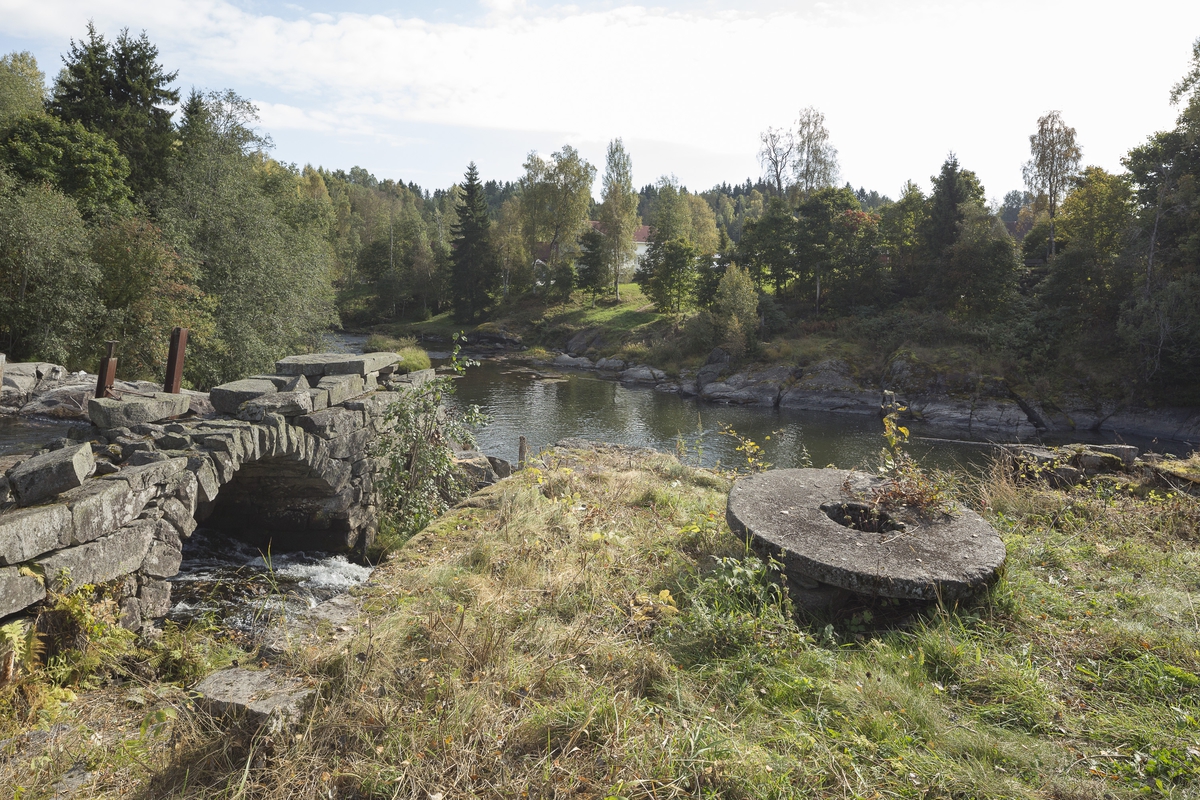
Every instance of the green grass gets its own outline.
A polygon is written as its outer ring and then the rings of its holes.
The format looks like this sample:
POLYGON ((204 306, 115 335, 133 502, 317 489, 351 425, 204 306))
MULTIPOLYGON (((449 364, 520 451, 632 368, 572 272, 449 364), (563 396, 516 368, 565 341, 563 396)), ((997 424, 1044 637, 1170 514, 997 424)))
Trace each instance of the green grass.
POLYGON ((577 292, 569 302, 557 302, 547 306, 539 298, 527 297, 495 309, 491 319, 477 325, 466 325, 455 321, 450 312, 445 312, 420 323, 399 323, 376 327, 390 336, 421 335, 437 335, 447 342, 458 331, 505 331, 520 335, 526 346, 544 348, 550 350, 562 348, 570 337, 579 331, 603 329, 602 344, 597 349, 599 355, 614 355, 628 343, 654 339, 665 323, 664 318, 656 312, 637 284, 630 283, 621 286, 622 301, 601 297, 593 307, 591 298, 577 292))
POLYGON ((236 739, 185 714, 175 728, 176 748, 144 785, 143 797, 229 797, 244 779, 248 797, 683 797, 762 798, 852 797, 1065 798, 1189 797, 1200 791, 1200 622, 1194 598, 1200 587, 1200 506, 1194 498, 1097 481, 1066 493, 1015 484, 1002 472, 958 490, 994 522, 1010 549, 1006 574, 986 596, 959 608, 919 608, 905 627, 875 627, 865 611, 843 620, 808 622, 793 617, 765 566, 751 558, 723 522, 728 479, 643 451, 603 448, 550 454, 534 467, 473 497, 395 551, 366 589, 367 620, 350 646, 295 655, 292 666, 326 683, 323 700, 300 738, 273 742, 270 753, 254 763, 248 739, 236 739))
POLYGON ((431 361, 426 351, 417 345, 416 339, 409 337, 395 338, 378 333, 373 333, 367 339, 364 346, 364 352, 395 352, 401 356, 398 368, 398 372, 412 372, 431 368, 431 361))

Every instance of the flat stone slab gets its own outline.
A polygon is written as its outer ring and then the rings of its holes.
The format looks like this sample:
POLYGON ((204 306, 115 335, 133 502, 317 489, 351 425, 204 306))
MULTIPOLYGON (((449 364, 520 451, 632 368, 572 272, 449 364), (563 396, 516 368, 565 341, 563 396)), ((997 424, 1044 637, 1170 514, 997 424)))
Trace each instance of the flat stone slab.
POLYGON ((331 363, 326 370, 325 375, 342 374, 354 374, 362 376, 385 369, 396 364, 400 361, 400 354, 393 352, 374 352, 351 356, 348 360, 331 363))
MULTIPOLYGON (((239 408, 238 415, 240 419, 250 421, 261 422, 270 414, 279 414, 286 417, 292 417, 309 413, 313 410, 312 405, 312 399, 307 388, 302 391, 281 391, 247 401, 239 408)), ((304 380, 304 376, 299 376, 300 380, 304 380)))
POLYGON ((72 532, 72 515, 66 505, 56 504, 8 511, 0 515, 0 564, 16 564, 61 547, 69 542, 72 532))
POLYGON ((738 480, 730 492, 726 516, 731 529, 748 539, 758 553, 782 561, 785 573, 804 587, 815 582, 860 594, 912 600, 957 600, 966 598, 994 581, 1006 558, 1005 546, 994 529, 975 513, 963 507, 931 520, 908 519, 901 530, 897 526, 878 532, 859 530, 833 520, 834 515, 846 521, 854 516, 854 503, 885 482, 880 478, 858 472, 829 469, 789 469, 768 471, 738 480))
POLYGON ((270 658, 277 658, 298 647, 343 640, 351 636, 357 628, 356 619, 362 613, 359 600, 348 594, 340 594, 296 616, 283 619, 266 632, 261 651, 270 658))
POLYGON ((159 392, 150 397, 144 397, 129 395, 120 399, 106 398, 93 398, 88 400, 88 414, 93 424, 100 428, 109 429, 121 427, 132 427, 137 424, 157 422, 172 417, 187 413, 190 406, 190 399, 187 395, 159 392))
POLYGON ((384 369, 399 362, 400 358, 399 354, 392 352, 376 352, 358 355, 341 353, 324 353, 290 356, 276 362, 276 372, 281 375, 301 375, 318 378, 322 376, 351 374, 361 376, 384 369))
POLYGON ((0 618, 21 610, 43 599, 46 593, 42 583, 29 571, 24 572, 16 567, 0 568, 0 618))
POLYGON ((210 674, 194 688, 201 696, 198 700, 198 705, 213 716, 226 718, 236 722, 244 722, 257 727, 267 727, 270 732, 285 730, 299 723, 304 713, 315 699, 315 690, 306 686, 298 679, 282 676, 268 670, 253 671, 238 667, 232 667, 210 674))
POLYGON ((275 383, 269 380, 245 379, 220 385, 211 389, 209 396, 210 401, 213 407, 217 412, 231 415, 236 414, 242 403, 269 394, 275 394, 278 390, 275 383))
POLYGON ((21 505, 30 505, 81 485, 95 471, 95 461, 90 444, 85 443, 75 446, 62 448, 35 456, 15 466, 7 475, 11 488, 21 505))

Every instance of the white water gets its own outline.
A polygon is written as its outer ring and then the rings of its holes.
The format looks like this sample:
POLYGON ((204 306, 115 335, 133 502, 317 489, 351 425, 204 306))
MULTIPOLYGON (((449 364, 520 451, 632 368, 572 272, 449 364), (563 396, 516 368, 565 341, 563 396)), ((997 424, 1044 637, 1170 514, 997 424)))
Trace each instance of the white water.
POLYGON ((315 552, 268 553, 208 529, 199 529, 184 545, 184 558, 179 574, 171 579, 174 605, 167 617, 182 623, 203 619, 248 632, 257 628, 276 614, 303 611, 365 582, 372 572, 372 568, 351 562, 344 555, 315 552))

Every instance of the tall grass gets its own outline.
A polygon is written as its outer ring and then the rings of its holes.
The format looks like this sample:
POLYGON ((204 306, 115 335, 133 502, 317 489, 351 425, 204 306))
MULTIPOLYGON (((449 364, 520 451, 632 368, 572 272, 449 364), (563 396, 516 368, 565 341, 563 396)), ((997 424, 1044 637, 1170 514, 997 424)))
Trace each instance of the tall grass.
POLYGON ((468 499, 390 555, 363 594, 364 616, 351 643, 293 653, 288 666, 324 686, 321 703, 297 736, 267 740, 221 728, 196 714, 182 713, 161 762, 144 772, 134 797, 615 797, 640 798, 929 797, 986 798, 1189 797, 1200 791, 1200 618, 1197 612, 1200 507, 1194 497, 1100 479, 1065 493, 1018 483, 1002 468, 957 490, 992 520, 1009 546, 1007 571, 989 593, 964 606, 915 608, 881 626, 864 611, 811 625, 794 616, 772 565, 754 559, 723 523, 728 479, 646 451, 601 446, 593 450, 552 452, 529 469, 468 499))
POLYGON ((418 345, 417 340, 412 337, 393 338, 382 334, 375 333, 369 336, 364 345, 365 352, 396 352, 400 357, 398 371, 403 372, 410 372, 430 368, 431 362, 426 351, 418 345))

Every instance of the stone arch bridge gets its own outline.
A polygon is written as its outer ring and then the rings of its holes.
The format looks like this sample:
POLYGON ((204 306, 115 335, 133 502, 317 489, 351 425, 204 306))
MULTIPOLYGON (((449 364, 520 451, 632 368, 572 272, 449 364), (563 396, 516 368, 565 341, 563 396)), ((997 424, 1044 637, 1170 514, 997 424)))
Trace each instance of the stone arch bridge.
POLYGON ((323 354, 288 357, 276 363, 276 372, 215 387, 209 394, 126 393, 119 399, 88 399, 90 425, 71 428, 71 439, 57 440, 49 450, 13 465, 0 480, 0 618, 25 611, 65 584, 111 584, 120 606, 121 623, 135 629, 170 610, 170 579, 181 567, 182 543, 201 522, 256 544, 281 550, 312 549, 343 551, 365 548, 376 534, 380 460, 371 454, 371 445, 388 426, 386 408, 404 392, 433 378, 432 369, 398 375, 396 353, 372 353, 361 355, 323 354))

